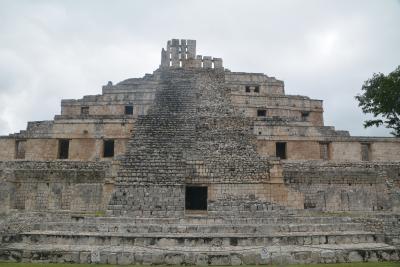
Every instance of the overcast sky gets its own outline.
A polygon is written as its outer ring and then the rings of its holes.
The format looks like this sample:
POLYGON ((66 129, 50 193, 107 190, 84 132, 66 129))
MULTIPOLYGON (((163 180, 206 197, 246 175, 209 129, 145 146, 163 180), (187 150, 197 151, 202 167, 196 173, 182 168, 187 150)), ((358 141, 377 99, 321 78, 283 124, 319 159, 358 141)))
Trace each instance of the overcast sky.
POLYGON ((389 130, 384 128, 363 128, 362 123, 365 118, 353 97, 359 93, 363 82, 375 72, 390 73, 400 64, 400 0, 352 1, 281 1, 188 0, 130 1, 80 1, 0 0, 0 135, 25 129, 27 121, 52 119, 55 114, 60 114, 60 99, 80 98, 84 95, 101 93, 101 87, 110 80, 115 83, 131 77, 140 77, 155 70, 160 62, 160 51, 168 39, 177 38, 197 39, 197 54, 223 57, 225 67, 233 71, 261 72, 285 81, 285 93, 303 95, 324 100, 325 124, 335 126, 339 130, 350 130, 352 135, 389 136, 389 130))

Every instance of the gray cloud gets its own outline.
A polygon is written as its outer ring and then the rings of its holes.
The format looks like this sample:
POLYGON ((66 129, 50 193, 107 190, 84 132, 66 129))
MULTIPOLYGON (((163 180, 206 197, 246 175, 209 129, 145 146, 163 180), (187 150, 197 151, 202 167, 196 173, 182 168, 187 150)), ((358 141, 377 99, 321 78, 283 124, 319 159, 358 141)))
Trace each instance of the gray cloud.
POLYGON ((65 98, 80 98, 86 94, 100 94, 102 85, 109 80, 116 82, 131 77, 138 77, 153 71, 159 64, 160 50, 170 38, 197 38, 199 54, 223 57, 225 66, 233 71, 263 72, 284 80, 287 94, 299 94, 325 100, 325 124, 350 130, 353 135, 388 135, 389 130, 382 128, 363 129, 362 122, 366 117, 357 106, 354 96, 359 93, 362 83, 375 72, 389 73, 400 63, 400 35, 398 31, 400 7, 400 1, 256 1, 209 0, 203 1, 180 0, 136 1, 0 1, 0 135, 26 128, 26 121, 50 119, 60 111, 60 99, 65 98))

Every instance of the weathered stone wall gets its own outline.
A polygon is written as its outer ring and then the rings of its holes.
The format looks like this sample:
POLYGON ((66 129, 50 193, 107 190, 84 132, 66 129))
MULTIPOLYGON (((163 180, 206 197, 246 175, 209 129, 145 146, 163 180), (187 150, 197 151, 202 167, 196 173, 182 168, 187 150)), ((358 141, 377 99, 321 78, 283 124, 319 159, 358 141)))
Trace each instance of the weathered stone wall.
POLYGON ((69 155, 69 159, 76 160, 90 161, 103 159, 103 140, 111 139, 115 140, 114 155, 118 156, 125 153, 126 144, 133 131, 134 120, 131 118, 123 119, 119 118, 111 119, 91 119, 75 118, 67 119, 63 118, 55 121, 50 124, 43 122, 30 123, 28 130, 12 136, 0 138, 0 148, 3 148, 0 153, 0 160, 11 160, 16 159, 16 143, 22 140, 25 141, 25 157, 22 159, 31 160, 52 160, 57 159, 58 153, 58 139, 66 139, 70 140, 69 155))
POLYGON ((144 185, 136 184, 134 185, 117 186, 109 203, 109 209, 111 210, 111 214, 117 216, 122 215, 136 217, 163 217, 176 218, 183 217, 185 213, 185 185, 168 185, 160 184, 156 185, 148 184, 144 185))
MULTIPOLYGON (((247 85, 232 85, 227 82, 227 86, 233 87, 231 95, 232 102, 248 117, 257 118, 257 110, 266 110, 266 118, 272 118, 276 117, 288 119, 295 122, 306 122, 308 126, 323 126, 323 116, 322 101, 318 100, 313 100, 307 97, 298 96, 278 95, 255 93, 247 93, 246 90, 247 85)), ((263 90, 261 86, 259 90, 263 90)))
POLYGON ((56 139, 35 139, 31 138, 33 139, 28 139, 26 142, 26 146, 25 159, 30 160, 34 160, 38 159, 43 160, 52 160, 57 159, 58 149, 58 140, 56 139))
MULTIPOLYGON (((321 155, 320 146, 320 142, 315 140, 299 140, 289 141, 284 138, 275 138, 278 140, 270 141, 264 140, 259 137, 258 144, 258 152, 266 156, 276 156, 276 142, 286 142, 286 158, 289 160, 317 160, 322 159, 321 155)), ((353 158, 353 160, 361 159, 361 155, 356 158, 353 158)), ((329 154, 331 157, 332 151, 329 151, 329 154)))
MULTIPOLYGON (((68 138, 69 142, 69 155, 68 159, 73 160, 87 161, 110 160, 110 158, 104 158, 103 154, 104 144, 104 140, 109 139, 114 139, 114 157, 122 156, 125 152, 128 138, 116 138, 111 136, 107 138, 68 138)), ((29 139, 26 139, 25 154, 24 160, 40 161, 55 160, 58 158, 58 151, 59 147, 58 138, 45 139, 45 138, 33 138, 29 139)), ((12 160, 16 158, 15 154, 16 148, 16 139, 0 139, 0 144, 5 144, 5 148, 0 155, 0 160, 12 160)))
POLYGON ((381 164, 377 162, 368 163, 320 162, 315 161, 303 162, 294 162, 288 161, 283 164, 283 172, 286 185, 297 191, 304 193, 304 208, 328 211, 365 211, 388 210, 398 210, 398 206, 400 194, 396 185, 400 179, 400 165, 395 163, 381 164))
POLYGON ((11 186, 10 182, 7 181, 4 176, 4 170, 0 170, 0 214, 5 214, 9 213, 10 207, 10 197, 13 193, 11 190, 12 187, 11 186))
POLYGON ((332 160, 350 160, 361 161, 361 144, 358 142, 333 142, 332 145, 332 160))
POLYGON ((16 151, 15 144, 15 139, 11 138, 2 138, 4 139, 0 139, 0 160, 11 160, 15 158, 15 149, 16 151))
POLYGON ((111 162, 96 163, 64 161, 39 162, 35 161, 16 161, 14 162, 0 162, 0 196, 1 202, 0 209, 0 213, 6 213, 13 209, 29 211, 44 211, 42 210, 55 211, 64 210, 85 212, 104 211, 113 189, 113 184, 116 166, 111 162))
POLYGON ((127 117, 133 118, 145 114, 150 105, 153 103, 154 97, 158 82, 156 76, 150 75, 141 79, 128 79, 114 85, 110 82, 107 86, 103 86, 103 95, 84 96, 82 99, 75 100, 71 99, 62 100, 61 105, 61 116, 82 116, 86 117, 101 116, 125 116, 125 106, 133 106, 133 114, 129 114, 127 117), (83 107, 88 107, 88 114, 82 114, 81 109, 83 107))
POLYGON ((208 214, 220 217, 230 216, 243 217, 265 217, 271 212, 279 212, 288 209, 303 209, 304 203, 304 199, 303 194, 290 189, 285 184, 279 183, 242 183, 240 184, 213 184, 209 185, 209 193, 208 214))
POLYGON ((377 161, 400 161, 400 141, 396 142, 371 142, 371 150, 370 148, 371 159, 377 161))
POLYGON ((275 77, 268 77, 267 75, 260 73, 231 72, 227 70, 225 77, 226 82, 228 87, 234 95, 235 94, 243 95, 245 94, 249 96, 253 95, 254 96, 280 95, 284 95, 284 82, 276 79, 275 77), (246 86, 250 86, 250 92, 245 92, 246 86), (259 86, 259 92, 254 92, 255 86, 259 86))
MULTIPOLYGON (((367 160, 362 158, 362 152, 361 147, 363 143, 354 138, 348 140, 338 141, 333 141, 338 138, 333 137, 321 138, 317 137, 313 138, 305 138, 298 140, 300 138, 295 137, 271 136, 266 135, 262 132, 258 132, 262 134, 257 135, 257 149, 262 155, 269 156, 276 156, 276 142, 286 142, 286 157, 290 160, 323 160, 324 158, 321 152, 321 144, 327 144, 327 156, 328 156, 327 160, 338 161, 351 161, 355 162, 360 161, 377 161, 382 162, 389 161, 400 162, 400 142, 397 140, 391 140, 381 141, 371 140, 369 141, 370 147, 367 160)), ((255 127, 254 132, 260 131, 260 129, 255 127)), ((363 142, 368 141, 368 138, 363 138, 363 142)))

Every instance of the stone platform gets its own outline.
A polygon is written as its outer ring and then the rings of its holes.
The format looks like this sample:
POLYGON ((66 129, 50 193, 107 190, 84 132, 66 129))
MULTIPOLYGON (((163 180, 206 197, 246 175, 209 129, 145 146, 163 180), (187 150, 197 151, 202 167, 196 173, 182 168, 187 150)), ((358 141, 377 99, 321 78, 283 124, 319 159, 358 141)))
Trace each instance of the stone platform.
MULTIPOLYGON (((369 217, 352 214, 341 216, 324 214, 318 215, 298 214, 272 214, 267 218, 224 218, 200 216, 187 216, 181 219, 163 218, 98 217, 65 213, 61 214, 33 214, 32 218, 42 218, 35 223, 31 218, 30 226, 19 228, 20 232, 3 234, 1 239, 0 260, 13 261, 43 262, 97 263, 120 264, 173 264, 224 265, 260 264, 280 263, 281 259, 286 263, 324 263, 366 261, 399 260, 400 254, 395 238, 384 232, 385 221, 373 215, 369 217)), ((381 218, 394 218, 395 216, 387 214, 381 218)))

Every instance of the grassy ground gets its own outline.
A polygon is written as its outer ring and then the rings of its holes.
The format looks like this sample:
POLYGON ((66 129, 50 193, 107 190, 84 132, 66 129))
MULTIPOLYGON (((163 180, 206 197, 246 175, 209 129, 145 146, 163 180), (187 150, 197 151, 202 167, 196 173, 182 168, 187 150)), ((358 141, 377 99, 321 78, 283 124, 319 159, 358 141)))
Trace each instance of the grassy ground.
MULTIPOLYGON (((57 264, 35 263, 37 264, 29 263, 0 263, 0 267, 112 267, 117 265, 110 265, 90 264, 57 264)), ((294 267, 304 267, 308 266, 313 267, 400 267, 400 262, 378 262, 374 263, 358 263, 336 264, 328 264, 306 265, 291 265, 294 267)), ((141 267, 137 265, 134 267, 141 267)))

